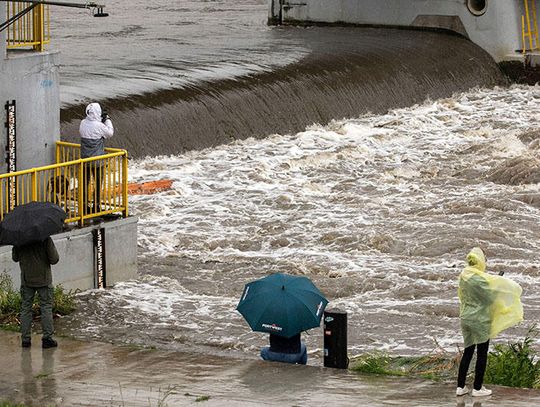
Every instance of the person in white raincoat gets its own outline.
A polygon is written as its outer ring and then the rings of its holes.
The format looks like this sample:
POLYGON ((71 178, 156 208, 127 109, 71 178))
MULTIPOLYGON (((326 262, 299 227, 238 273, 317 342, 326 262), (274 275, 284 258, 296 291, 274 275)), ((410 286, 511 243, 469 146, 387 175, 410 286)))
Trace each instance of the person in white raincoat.
POLYGON ((460 274, 459 281, 458 295, 460 303, 460 317, 465 349, 460 363, 456 395, 461 396, 467 394, 468 390, 465 384, 468 370, 475 348, 477 349, 477 356, 474 385, 471 396, 487 396, 492 393, 482 385, 487 362, 489 340, 495 337, 502 331, 518 323, 523 320, 523 309, 520 299, 522 289, 518 284, 504 277, 486 273, 486 259, 483 251, 475 246, 467 256, 467 265, 460 274))
MULTIPOLYGON (((90 103, 86 108, 86 118, 81 121, 79 129, 81 144, 81 158, 87 158, 99 156, 105 154, 104 146, 105 140, 113 136, 114 130, 111 119, 106 114, 102 115, 102 110, 99 103, 90 103)), ((84 168, 85 173, 84 176, 85 182, 83 188, 83 201, 86 206, 86 213, 96 213, 100 211, 101 195, 101 183, 103 176, 103 170, 101 160, 95 160, 87 163, 84 168), (94 192, 90 198, 88 195, 88 187, 92 177, 94 180, 94 192)))

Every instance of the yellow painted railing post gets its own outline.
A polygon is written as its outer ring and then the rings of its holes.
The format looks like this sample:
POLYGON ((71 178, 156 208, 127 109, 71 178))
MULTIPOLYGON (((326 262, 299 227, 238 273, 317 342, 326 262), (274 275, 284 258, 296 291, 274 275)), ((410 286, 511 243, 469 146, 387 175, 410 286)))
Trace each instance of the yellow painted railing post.
POLYGON ((525 13, 522 17, 522 31, 523 49, 523 53, 526 53, 527 47, 525 38, 528 37, 529 46, 528 49, 530 51, 538 51, 540 43, 539 39, 538 26, 536 4, 535 0, 524 0, 524 7, 525 13))
POLYGON ((522 15, 522 52, 524 55, 526 52, 526 47, 525 30, 525 17, 526 16, 522 15))
POLYGON ((60 155, 61 147, 59 143, 56 143, 55 150, 55 163, 58 164, 60 163, 60 155))
POLYGON ((85 187, 83 183, 84 182, 83 177, 83 171, 84 163, 81 161, 79 164, 78 185, 78 198, 78 210, 80 218, 79 223, 79 224, 82 228, 84 225, 84 218, 83 197, 83 192, 85 187))
POLYGON ((37 173, 35 169, 31 174, 31 186, 32 190, 31 195, 32 195, 31 200, 33 201, 37 201, 37 173))
POLYGON ((122 174, 122 186, 123 200, 123 204, 124 208, 123 215, 125 218, 128 217, 129 212, 128 209, 128 158, 127 151, 124 151, 124 155, 122 157, 122 167, 123 165, 122 174))
POLYGON ((34 40, 35 44, 32 48, 36 51, 41 52, 44 50, 44 5, 40 4, 33 9, 33 14, 34 40))
POLYGON ((532 49, 533 48, 532 43, 531 28, 530 17, 528 0, 524 0, 525 6, 525 11, 527 27, 527 32, 526 34, 529 39, 529 49, 532 49))
POLYGON ((535 0, 532 0, 532 14, 533 18, 534 34, 535 43, 534 50, 538 50, 540 44, 539 43, 538 23, 537 20, 537 12, 536 7, 535 0))

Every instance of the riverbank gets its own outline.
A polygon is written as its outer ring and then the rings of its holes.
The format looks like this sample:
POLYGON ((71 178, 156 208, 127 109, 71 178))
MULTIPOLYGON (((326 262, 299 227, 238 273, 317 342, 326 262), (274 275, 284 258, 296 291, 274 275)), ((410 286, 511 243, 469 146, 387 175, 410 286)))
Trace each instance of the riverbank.
MULTIPOLYGON (((69 406, 174 406, 192 405, 223 406, 234 404, 238 406, 283 405, 298 406, 328 403, 337 406, 371 406, 404 405, 424 406, 473 405, 471 396, 458 398, 454 397, 455 385, 451 382, 438 382, 371 375, 358 375, 351 372, 314 366, 296 366, 252 360, 224 358, 214 356, 120 346, 96 342, 83 342, 60 337, 58 349, 41 350, 39 336, 34 336, 32 349, 20 349, 18 333, 0 332, 0 351, 3 367, 0 371, 0 400, 28 405, 69 406)), ((516 407, 540 405, 540 391, 493 386, 493 397, 475 400, 475 405, 516 407)))

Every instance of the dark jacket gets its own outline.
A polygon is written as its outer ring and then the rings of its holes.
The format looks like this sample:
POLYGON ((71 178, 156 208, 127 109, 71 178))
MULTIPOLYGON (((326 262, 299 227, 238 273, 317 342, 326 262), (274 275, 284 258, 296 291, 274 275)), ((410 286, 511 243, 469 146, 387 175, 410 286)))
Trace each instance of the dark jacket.
POLYGON ((34 287, 52 287, 52 281, 51 264, 56 264, 59 260, 59 256, 55 246, 50 236, 45 241, 17 247, 15 245, 12 250, 12 260, 20 263, 21 275, 21 286, 34 287))
POLYGON ((272 334, 271 333, 269 338, 270 344, 270 351, 275 352, 290 354, 295 354, 300 352, 301 348, 301 338, 300 334, 295 335, 290 338, 287 338, 272 334))
POLYGON ((94 139, 80 138, 81 151, 80 149, 81 158, 86 158, 98 156, 105 154, 105 138, 98 139, 94 139))

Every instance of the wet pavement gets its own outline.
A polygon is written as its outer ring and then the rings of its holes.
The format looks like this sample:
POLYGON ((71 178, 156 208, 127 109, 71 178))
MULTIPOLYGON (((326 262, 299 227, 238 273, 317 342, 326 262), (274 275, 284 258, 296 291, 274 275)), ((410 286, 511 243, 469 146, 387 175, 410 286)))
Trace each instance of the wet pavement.
POLYGON ((195 405, 221 406, 232 405, 244 406, 267 405, 296 406, 326 404, 337 406, 433 406, 525 406, 540 405, 540 391, 508 388, 493 386, 494 396, 474 400, 469 396, 457 398, 453 395, 455 384, 400 378, 359 375, 345 371, 314 366, 297 366, 266 362, 255 359, 239 359, 114 345, 95 342, 83 342, 59 337, 58 349, 41 350, 39 336, 34 336, 32 349, 20 349, 19 334, 0 331, 0 353, 1 357, 0 382, 0 399, 37 406, 172 406, 195 405))

